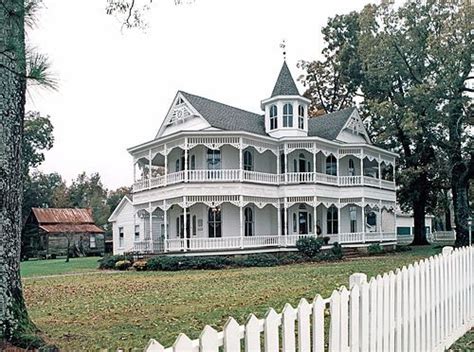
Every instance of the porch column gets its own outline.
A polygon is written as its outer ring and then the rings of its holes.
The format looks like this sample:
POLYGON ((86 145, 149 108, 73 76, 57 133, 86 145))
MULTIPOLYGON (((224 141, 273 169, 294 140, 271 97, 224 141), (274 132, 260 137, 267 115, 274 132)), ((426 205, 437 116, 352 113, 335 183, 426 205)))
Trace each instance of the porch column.
MULTIPOLYGON (((316 143, 314 143, 313 148, 313 182, 316 182, 316 166, 317 154, 317 150, 316 143)), ((315 234, 316 236, 316 231, 315 234)))
POLYGON ((148 188, 151 188, 151 184, 152 172, 151 174, 152 168, 152 159, 151 161, 152 155, 152 151, 153 150, 149 149, 149 158, 148 169, 149 167, 148 174, 148 188))
POLYGON ((315 237, 317 237, 318 236, 317 231, 317 198, 318 197, 314 196, 313 203, 313 232, 315 237))
POLYGON ((279 147, 277 147, 276 169, 277 179, 279 184, 280 180, 279 175, 280 173, 280 158, 281 158, 280 154, 279 147))
POLYGON ((366 242, 365 235, 366 231, 365 214, 365 199, 363 196, 362 201, 362 236, 362 242, 364 243, 366 242))
POLYGON ((381 160, 380 162, 381 157, 379 153, 379 156, 377 160, 378 164, 378 171, 379 185, 380 189, 382 187, 382 183, 381 179, 382 181, 381 168, 381 160))
POLYGON ((240 195, 239 207, 239 211, 240 217, 239 215, 240 223, 240 246, 242 250, 244 247, 244 236, 243 217, 243 197, 244 196, 240 195))
POLYGON ((188 227, 187 220, 187 197, 185 196, 183 196, 183 220, 184 230, 183 234, 184 240, 184 249, 186 252, 189 248, 187 246, 188 241, 187 240, 187 225, 188 227))
POLYGON ((167 148, 165 143, 164 150, 164 183, 165 187, 167 185, 168 175, 168 153, 167 148))
POLYGON ((361 185, 364 185, 364 156, 364 152, 362 148, 361 150, 360 161, 361 177, 361 185))
POLYGON ((281 244, 281 237, 282 233, 281 228, 281 205, 279 201, 276 210, 277 208, 277 228, 278 242, 280 246, 281 244))
POLYGON ((133 180, 135 184, 136 181, 136 161, 134 161, 133 164, 133 180))
POLYGON ((339 150, 336 157, 337 167, 336 165, 337 169, 336 168, 337 183, 339 186, 340 182, 340 163, 339 150))
POLYGON ((288 174, 287 176, 288 170, 288 156, 287 149, 287 145, 285 142, 284 147, 284 164, 285 180, 285 184, 289 183, 288 182, 288 174))
POLYGON ((242 137, 240 137, 239 140, 239 174, 240 182, 244 181, 243 180, 243 144, 242 137))
POLYGON ((164 252, 167 252, 168 244, 168 235, 167 216, 167 207, 166 200, 163 201, 164 220, 164 252))
POLYGON ((288 209, 286 197, 284 199, 284 228, 285 242, 285 246, 289 245, 288 244, 288 209))
POLYGON ((184 154, 184 172, 185 170, 184 178, 184 182, 188 182, 188 141, 187 143, 188 139, 189 138, 185 137, 184 154))
POLYGON ((341 217, 341 213, 340 202, 337 206, 338 218, 338 241, 340 244, 341 234, 341 224, 342 220, 341 217))
POLYGON ((396 189, 396 181, 395 179, 396 175, 395 168, 395 164, 396 160, 394 158, 392 166, 392 174, 394 189, 396 189))
POLYGON ((380 242, 384 241, 383 240, 382 227, 382 205, 380 200, 379 202, 379 219, 378 224, 380 236, 380 242))

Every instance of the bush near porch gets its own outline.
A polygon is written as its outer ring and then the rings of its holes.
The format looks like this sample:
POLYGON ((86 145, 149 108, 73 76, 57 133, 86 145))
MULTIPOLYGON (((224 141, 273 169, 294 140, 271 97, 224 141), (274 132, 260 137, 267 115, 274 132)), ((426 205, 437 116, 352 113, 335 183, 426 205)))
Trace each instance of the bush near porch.
MULTIPOLYGON (((221 329, 228 316, 233 316, 241 323, 251 312, 262 318, 269 306, 279 310, 288 302, 296 306, 301 296, 311 300, 317 294, 327 297, 339 286, 348 284, 348 277, 355 272, 364 272, 370 277, 408 264, 425 257, 438 253, 441 249, 430 247, 418 247, 408 252, 387 254, 383 257, 367 257, 330 263, 304 263, 272 267, 237 268, 226 270, 189 270, 173 272, 98 271, 81 276, 53 276, 41 279, 33 277, 23 279, 25 295, 31 317, 48 343, 56 345, 65 351, 84 350, 144 348, 150 338, 154 338, 166 345, 172 344, 178 333, 184 332, 192 338, 196 338, 206 324, 221 329)), ((78 258, 73 261, 89 260, 89 258, 78 258)))

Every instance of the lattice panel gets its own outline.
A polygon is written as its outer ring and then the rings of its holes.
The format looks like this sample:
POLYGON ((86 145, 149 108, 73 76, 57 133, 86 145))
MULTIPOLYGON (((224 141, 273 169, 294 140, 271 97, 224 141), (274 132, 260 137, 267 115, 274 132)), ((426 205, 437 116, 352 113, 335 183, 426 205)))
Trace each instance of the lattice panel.
POLYGON ((277 208, 279 207, 279 199, 277 198, 260 197, 244 196, 243 199, 243 206, 245 206, 251 203, 255 204, 258 208, 262 209, 263 208, 267 205, 271 205, 277 208))
POLYGON ((252 147, 256 149, 259 153, 263 153, 268 150, 269 151, 270 151, 276 155, 278 154, 278 146, 273 144, 262 141, 258 141, 253 139, 246 138, 242 138, 243 148, 250 147, 252 147))
POLYGON ((188 137, 188 148, 192 148, 198 145, 203 145, 210 149, 216 150, 217 149, 224 145, 230 145, 236 148, 240 148, 240 141, 239 137, 235 137, 227 136, 229 137, 222 136, 224 137, 218 136, 220 137, 188 137))

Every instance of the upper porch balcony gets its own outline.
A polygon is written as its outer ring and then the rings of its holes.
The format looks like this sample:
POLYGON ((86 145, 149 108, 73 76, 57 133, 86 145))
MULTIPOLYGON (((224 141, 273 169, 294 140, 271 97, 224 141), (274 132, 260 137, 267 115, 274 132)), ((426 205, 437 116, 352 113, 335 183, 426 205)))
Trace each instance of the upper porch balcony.
POLYGON ((297 184, 322 184, 342 187, 367 186, 390 190, 395 190, 394 171, 395 157, 374 151, 374 146, 346 146, 336 147, 314 142, 287 142, 276 146, 258 141, 252 141, 239 137, 186 137, 166 144, 161 148, 152 148, 134 157, 134 192, 180 183, 195 182, 243 182, 278 186, 297 184))

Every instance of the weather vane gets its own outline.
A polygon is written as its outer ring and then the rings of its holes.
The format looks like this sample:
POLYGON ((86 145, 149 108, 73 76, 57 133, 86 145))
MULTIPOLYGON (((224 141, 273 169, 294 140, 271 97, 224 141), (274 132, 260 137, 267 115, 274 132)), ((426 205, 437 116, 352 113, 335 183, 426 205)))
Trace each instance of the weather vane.
POLYGON ((282 50, 282 52, 283 56, 285 62, 286 60, 286 39, 283 39, 281 43, 280 42, 280 47, 282 50))

